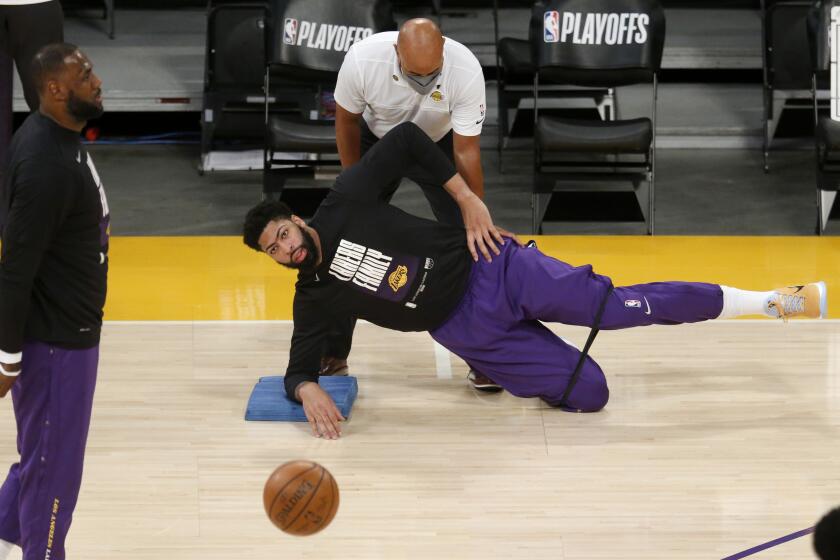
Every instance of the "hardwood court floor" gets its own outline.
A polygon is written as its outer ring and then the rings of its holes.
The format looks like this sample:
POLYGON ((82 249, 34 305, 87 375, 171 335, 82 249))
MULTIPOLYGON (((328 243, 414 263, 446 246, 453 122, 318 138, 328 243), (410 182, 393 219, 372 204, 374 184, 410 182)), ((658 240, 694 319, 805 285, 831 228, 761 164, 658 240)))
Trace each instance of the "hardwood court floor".
MULTIPOLYGON (((465 365, 452 358, 452 379, 436 362, 433 344, 427 334, 400 334, 361 323, 351 360, 361 393, 341 441, 315 440, 302 424, 243 422, 243 410, 251 387, 261 375, 282 373, 291 330, 289 322, 163 323, 107 323, 103 336, 101 366, 83 488, 69 540, 69 558, 89 560, 274 560, 278 558, 346 559, 698 559, 721 558, 811 525, 826 510, 840 502, 840 459, 836 447, 840 429, 840 322, 725 321, 678 327, 653 327, 601 334, 592 353, 606 370, 613 394, 607 409, 597 414, 569 414, 508 395, 478 395, 464 384, 465 365), (337 477, 342 503, 334 523, 318 536, 294 539, 275 530, 262 511, 261 486, 275 465, 297 457, 320 461, 337 477)), ((802 537, 755 558, 809 558, 810 539, 802 537)), ((14 461, 12 429, 0 431, 0 465, 14 461)), ((586 331, 562 326, 556 332, 580 345, 586 331)), ((12 426, 11 408, 4 401, 0 407, 0 425, 12 426)))

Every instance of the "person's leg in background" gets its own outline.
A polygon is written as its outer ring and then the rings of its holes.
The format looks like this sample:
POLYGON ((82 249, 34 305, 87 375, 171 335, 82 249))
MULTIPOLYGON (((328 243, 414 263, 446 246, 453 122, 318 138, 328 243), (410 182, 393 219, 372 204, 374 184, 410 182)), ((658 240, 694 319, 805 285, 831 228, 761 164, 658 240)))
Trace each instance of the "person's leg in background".
MULTIPOLYGON (((38 108, 38 95, 32 79, 30 64, 35 54, 45 45, 63 41, 63 12, 59 0, 50 1, 36 4, 0 6, 0 185, 2 185, 9 145, 11 140, 13 123, 13 90, 12 61, 17 68, 28 107, 32 112, 38 108)), ((0 216, 0 228, 4 221, 5 216, 0 216)))
MULTIPOLYGON (((0 184, 2 186, 5 166, 12 134, 13 114, 13 59, 9 53, 8 41, 9 37, 8 21, 7 14, 9 7, 0 6, 0 184)), ((0 215, 0 228, 4 221, 0 215)))
POLYGON ((37 91, 32 78, 31 63, 36 53, 45 45, 63 42, 63 13, 60 2, 56 0, 46 2, 8 7, 9 53, 13 56, 24 92, 27 104, 32 111, 36 110, 39 104, 37 91))

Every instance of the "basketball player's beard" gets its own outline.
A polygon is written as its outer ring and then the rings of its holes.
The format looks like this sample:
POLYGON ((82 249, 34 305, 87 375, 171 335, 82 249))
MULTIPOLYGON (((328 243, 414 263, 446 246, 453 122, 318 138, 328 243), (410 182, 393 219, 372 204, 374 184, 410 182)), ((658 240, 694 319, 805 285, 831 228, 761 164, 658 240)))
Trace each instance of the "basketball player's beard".
POLYGON ((300 246, 306 249, 306 255, 301 263, 296 263, 292 262, 285 265, 289 268, 300 270, 304 272, 310 272, 314 271, 319 260, 319 256, 317 247, 313 238, 306 229, 302 228, 301 227, 302 241, 300 246))
POLYGON ((88 102, 80 99, 70 90, 66 103, 68 113, 79 122, 85 122, 100 117, 104 111, 102 106, 95 103, 88 102))

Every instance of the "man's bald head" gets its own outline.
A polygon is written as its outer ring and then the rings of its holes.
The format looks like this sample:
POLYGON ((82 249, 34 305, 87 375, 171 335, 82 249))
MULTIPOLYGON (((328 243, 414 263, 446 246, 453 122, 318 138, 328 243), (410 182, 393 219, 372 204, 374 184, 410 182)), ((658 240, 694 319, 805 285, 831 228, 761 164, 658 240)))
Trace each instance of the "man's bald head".
POLYGON ((416 18, 406 21, 401 27, 398 35, 397 50, 404 72, 412 75, 421 76, 429 75, 439 71, 443 63, 443 51, 444 39, 440 30, 433 21, 423 18, 416 18))

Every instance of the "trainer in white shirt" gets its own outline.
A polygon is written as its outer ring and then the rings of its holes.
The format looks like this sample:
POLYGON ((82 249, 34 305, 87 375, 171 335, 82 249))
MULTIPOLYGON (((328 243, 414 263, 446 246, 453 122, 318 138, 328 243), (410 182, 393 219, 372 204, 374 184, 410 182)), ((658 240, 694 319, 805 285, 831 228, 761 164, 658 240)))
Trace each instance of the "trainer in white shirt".
POLYGON ((339 73, 335 93, 337 143, 342 166, 346 168, 360 159, 360 117, 375 137, 380 138, 396 125, 408 121, 414 122, 437 143, 453 131, 453 152, 456 168, 476 195, 483 197, 483 176, 480 159, 479 138, 485 116, 485 83, 480 63, 467 47, 449 38, 442 38, 436 25, 429 20, 417 19, 405 23, 400 32, 384 32, 373 35, 355 44, 349 49, 339 73))

